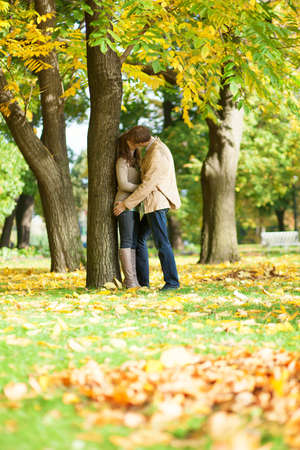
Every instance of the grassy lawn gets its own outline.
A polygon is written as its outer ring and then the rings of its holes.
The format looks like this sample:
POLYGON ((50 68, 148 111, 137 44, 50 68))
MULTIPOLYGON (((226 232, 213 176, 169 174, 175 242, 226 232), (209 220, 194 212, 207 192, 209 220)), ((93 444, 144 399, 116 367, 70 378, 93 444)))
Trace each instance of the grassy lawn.
POLYGON ((8 252, 0 264, 0 450, 35 450, 150 449, 275 450, 300 449, 299 329, 300 317, 299 252, 262 251, 259 246, 241 246, 241 262, 203 267, 196 264, 197 255, 177 257, 182 288, 162 294, 158 289, 163 283, 157 258, 151 258, 151 289, 129 290, 85 290, 85 271, 66 274, 49 274, 49 258, 23 256, 8 252))

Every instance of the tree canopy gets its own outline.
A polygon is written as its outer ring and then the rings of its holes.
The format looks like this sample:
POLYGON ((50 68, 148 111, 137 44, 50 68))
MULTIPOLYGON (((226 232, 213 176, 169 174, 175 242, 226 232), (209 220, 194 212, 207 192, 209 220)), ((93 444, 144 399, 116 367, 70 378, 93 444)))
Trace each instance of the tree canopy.
MULTIPOLYGON (((236 100, 246 100, 249 93, 255 92, 261 97, 273 96, 274 89, 284 91, 289 98, 289 106, 296 110, 296 103, 293 93, 297 77, 295 69, 300 59, 296 48, 299 44, 296 2, 292 0, 262 1, 235 0, 229 3, 223 0, 174 0, 170 2, 166 0, 117 0, 96 1, 101 7, 101 13, 93 23, 94 29, 90 40, 92 45, 100 46, 100 50, 105 53, 109 47, 119 55, 123 63, 122 70, 129 77, 148 83, 155 90, 167 81, 179 85, 182 93, 181 104, 185 121, 191 125, 188 111, 196 105, 205 116, 211 116, 218 107, 218 95, 220 84, 225 79, 230 86, 236 100)), ((83 20, 85 12, 92 14, 90 6, 85 2, 75 0, 67 3, 58 1, 56 27, 43 34, 38 25, 48 20, 51 14, 41 15, 20 1, 11 2, 1 1, 0 11, 3 18, 0 24, 1 65, 9 80, 9 88, 13 90, 25 108, 29 109, 30 100, 38 90, 30 73, 48 68, 43 56, 55 49, 61 58, 60 62, 66 97, 75 95, 78 90, 87 86, 83 20), (16 59, 24 62, 24 67, 16 66, 16 59)))

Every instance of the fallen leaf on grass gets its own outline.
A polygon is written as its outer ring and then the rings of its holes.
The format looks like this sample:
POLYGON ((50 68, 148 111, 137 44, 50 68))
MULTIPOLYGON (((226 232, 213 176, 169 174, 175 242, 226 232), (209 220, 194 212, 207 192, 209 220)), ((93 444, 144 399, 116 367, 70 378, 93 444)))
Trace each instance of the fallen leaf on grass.
POLYGON ((292 325, 288 322, 283 322, 285 323, 270 323, 265 325, 265 331, 267 335, 270 335, 275 334, 279 332, 288 332, 295 331, 292 325))
POLYGON ((243 301, 245 301, 249 300, 247 296, 240 292, 236 290, 233 292, 234 296, 243 301))
POLYGON ((114 347, 120 349, 125 349, 127 346, 127 342, 123 339, 116 338, 112 338, 110 341, 110 344, 114 347))
POLYGON ((118 314, 127 314, 128 312, 128 311, 123 305, 119 304, 115 307, 115 312, 118 314))
POLYGON ((153 446, 158 444, 163 445, 168 445, 173 437, 168 433, 158 430, 154 430, 156 431, 144 429, 146 430, 140 430, 133 433, 128 437, 116 436, 111 436, 110 440, 113 444, 118 446, 124 450, 132 450, 145 445, 150 444, 153 446))
POLYGON ((47 425, 53 423, 54 420, 57 420, 61 418, 62 416, 62 415, 61 411, 55 409, 50 411, 44 416, 43 421, 43 423, 47 425))
POLYGON ((6 420, 4 424, 5 430, 10 433, 13 433, 17 431, 18 427, 18 423, 13 419, 8 419, 10 420, 6 420))
POLYGON ((84 352, 85 350, 85 348, 74 339, 72 338, 68 340, 68 347, 72 350, 76 352, 84 352))
POLYGON ((13 335, 9 336, 7 336, 5 340, 6 344, 11 345, 20 346, 24 347, 29 345, 33 343, 32 342, 29 338, 16 337, 13 335))
POLYGON ((80 398, 75 394, 71 392, 67 392, 63 394, 62 400, 64 404, 73 404, 78 403, 80 402, 80 398))
POLYGON ((29 384, 34 391, 38 394, 40 394, 42 393, 42 389, 41 386, 35 378, 31 376, 29 376, 29 384))
POLYGON ((38 382, 42 390, 42 391, 46 391, 51 381, 49 376, 47 375, 42 375, 38 378, 38 382))
POLYGON ((8 400, 13 401, 17 401, 21 400, 25 397, 26 397, 28 390, 27 385, 24 383, 17 383, 11 382, 4 387, 3 391, 8 400))
POLYGON ((116 290, 117 288, 117 286, 112 282, 106 282, 104 285, 105 289, 112 290, 116 290))
POLYGON ((79 434, 76 437, 78 440, 92 442, 99 443, 103 440, 101 435, 95 432, 83 432, 79 434))
POLYGON ((146 372, 151 373, 161 372, 162 371, 164 366, 160 360, 148 360, 145 368, 146 372))
POLYGON ((193 364, 199 361, 199 357, 192 352, 183 347, 174 347, 163 352, 160 358, 160 360, 164 367, 169 368, 175 367, 178 366, 183 366, 189 364, 193 364))
POLYGON ((134 428, 138 427, 142 425, 146 422, 144 415, 138 413, 130 412, 129 412, 124 415, 124 425, 129 427, 130 428, 134 428))

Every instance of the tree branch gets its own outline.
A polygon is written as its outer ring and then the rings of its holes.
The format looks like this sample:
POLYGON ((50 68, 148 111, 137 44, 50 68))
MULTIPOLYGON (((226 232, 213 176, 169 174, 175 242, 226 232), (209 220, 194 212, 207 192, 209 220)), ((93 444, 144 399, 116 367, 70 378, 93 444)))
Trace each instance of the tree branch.
MULTIPOLYGON (((121 64, 123 64, 127 58, 131 53, 134 47, 133 43, 132 45, 129 45, 120 57, 121 64)), ((143 28, 139 34, 138 32, 138 37, 144 35, 148 30, 153 22, 154 21, 150 21, 150 23, 147 23, 143 28)))
POLYGON ((57 169, 57 165, 48 149, 36 135, 31 125, 28 121, 24 112, 15 98, 12 92, 7 88, 8 84, 3 70, 0 67, 0 106, 8 108, 7 112, 2 110, 1 112, 16 143, 28 164, 41 184, 47 185, 48 179, 48 172, 59 177, 62 176, 57 169))
POLYGON ((172 85, 175 86, 177 85, 176 79, 177 75, 177 72, 171 69, 166 70, 155 73, 151 65, 145 65, 141 63, 128 62, 129 65, 140 66, 142 67, 142 71, 146 74, 151 76, 155 76, 162 75, 167 82, 172 85))

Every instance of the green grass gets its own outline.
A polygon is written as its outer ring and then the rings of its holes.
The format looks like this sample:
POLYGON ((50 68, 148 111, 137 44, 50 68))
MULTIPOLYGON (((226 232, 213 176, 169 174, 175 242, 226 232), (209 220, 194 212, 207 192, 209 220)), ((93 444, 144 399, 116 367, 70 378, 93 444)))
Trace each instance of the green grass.
MULTIPOLYGON (((7 400, 2 389, 10 382, 27 382, 30 376, 41 377, 64 370, 70 366, 81 367, 89 358, 114 368, 129 360, 157 360, 164 349, 177 345, 191 347, 196 353, 222 355, 231 351, 233 346, 251 351, 263 347, 299 352, 299 309, 300 297, 297 252, 284 255, 277 252, 266 258, 263 253, 253 256, 249 246, 243 250, 243 261, 232 266, 226 265, 200 267, 195 265, 196 256, 178 258, 183 288, 175 292, 160 293, 156 288, 137 292, 118 291, 114 292, 88 291, 82 285, 73 285, 71 273, 57 281, 57 287, 50 284, 51 279, 45 272, 49 266, 49 259, 14 255, 1 263, 0 296, 0 450, 62 450, 101 449, 105 450, 121 448, 110 441, 111 436, 128 436, 132 431, 121 425, 107 424, 92 427, 88 432, 91 438, 86 438, 85 420, 73 404, 65 404, 62 400, 64 389, 60 387, 46 386, 41 394, 14 403, 7 400), (276 265, 278 276, 268 276, 261 270, 261 275, 252 280, 246 274, 251 269, 255 269, 260 265, 276 265), (232 278, 229 274, 238 269, 246 273, 239 278, 232 278), (199 276, 199 280, 189 285, 190 273, 199 276), (80 346, 74 350, 70 344, 72 338, 80 346), (19 269, 7 271, 6 267, 19 269)), ((189 418, 186 423, 179 423, 172 432, 176 439, 189 440, 200 429, 203 433, 201 448, 212 449, 212 442, 205 430, 206 416, 189 418)), ((272 442, 272 450, 288 448, 280 434, 267 426, 261 437, 264 443, 272 442)), ((155 286, 163 284, 156 259, 152 260, 152 281, 155 286)), ((82 398, 81 409, 92 411, 94 407, 88 399, 82 398)), ((172 445, 155 444, 151 446, 150 445, 136 448, 171 449, 172 445)), ((258 253, 257 248, 253 248, 252 253, 258 253)))

